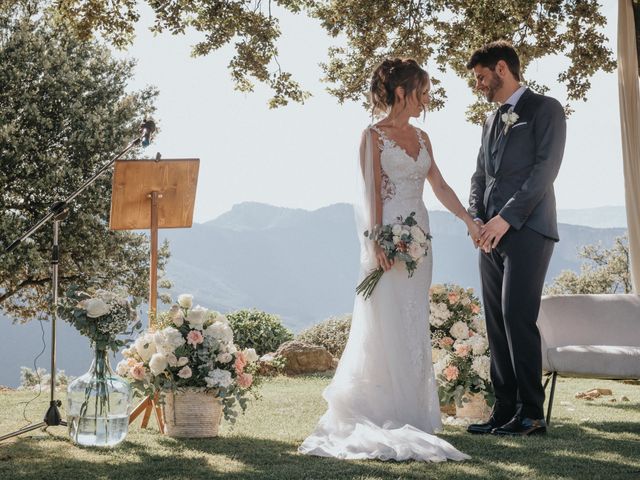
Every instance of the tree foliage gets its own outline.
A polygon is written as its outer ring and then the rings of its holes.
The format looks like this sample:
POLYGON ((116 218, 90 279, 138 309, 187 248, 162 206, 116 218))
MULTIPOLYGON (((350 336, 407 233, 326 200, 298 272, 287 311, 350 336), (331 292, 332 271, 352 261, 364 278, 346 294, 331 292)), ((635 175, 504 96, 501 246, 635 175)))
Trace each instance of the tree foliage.
MULTIPOLYGON (((294 79, 291 73, 279 68, 277 43, 281 33, 277 15, 284 12, 303 13, 318 20, 327 33, 337 42, 329 48, 329 61, 322 65, 329 90, 341 103, 348 100, 361 101, 366 90, 370 73, 379 61, 389 55, 410 56, 441 73, 451 70, 463 78, 471 79, 464 65, 471 52, 483 43, 498 39, 510 39, 521 55, 524 71, 535 61, 549 55, 564 55, 570 60, 565 70, 558 72, 558 81, 566 86, 569 101, 585 100, 594 74, 600 70, 611 71, 616 67, 602 29, 606 22, 597 0, 232 0, 145 0, 155 15, 153 31, 183 34, 188 30, 199 32, 204 38, 193 47, 193 55, 206 55, 228 44, 234 44, 235 54, 228 65, 237 89, 251 92, 255 81, 267 83, 275 94, 269 104, 274 107, 286 105, 289 100, 303 102, 309 95, 294 79)), ((98 33, 118 47, 126 47, 134 38, 134 27, 140 16, 137 0, 53 0, 52 9, 59 16, 68 20, 82 39, 98 33)), ((476 122, 482 121, 488 105, 479 99, 469 110, 469 118, 476 122)), ((446 98, 445 87, 434 78, 434 108, 441 108, 446 98)), ((544 93, 547 88, 526 75, 528 83, 544 93)), ((12 3, 27 0, 4 0, 12 3)))
POLYGON ((626 236, 616 238, 613 246, 608 249, 598 245, 588 245, 582 248, 578 255, 588 260, 582 266, 579 274, 572 271, 563 271, 559 276, 555 278, 553 284, 545 288, 545 294, 598 294, 631 293, 632 287, 629 264, 629 254, 628 237, 626 236))
MULTIPOLYGON (((38 2, 25 2, 0 11, 0 167, 0 241, 3 247, 0 256, 0 311, 19 320, 45 317, 50 305, 52 227, 48 224, 34 234, 30 242, 24 243, 8 255, 3 248, 46 213, 51 204, 65 198, 136 135, 141 116, 154 110, 153 103, 157 93, 153 88, 131 93, 127 92, 127 83, 132 76, 133 62, 113 60, 107 48, 92 40, 79 40, 63 22, 56 21, 39 10, 38 2)), ((62 223, 60 233, 60 292, 65 292, 71 283, 83 288, 95 285, 103 288, 124 287, 135 297, 146 298, 148 293, 149 243, 145 234, 108 230, 111 193, 111 176, 106 174, 73 201, 70 215, 62 223)), ((168 254, 166 244, 162 251, 160 267, 164 267, 168 254)))

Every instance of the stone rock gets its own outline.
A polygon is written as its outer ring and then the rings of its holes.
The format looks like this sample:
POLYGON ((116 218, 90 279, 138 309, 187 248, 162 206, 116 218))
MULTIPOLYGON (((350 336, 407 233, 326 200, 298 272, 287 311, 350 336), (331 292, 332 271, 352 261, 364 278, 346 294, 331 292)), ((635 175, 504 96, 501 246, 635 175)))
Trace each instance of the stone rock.
POLYGON ((283 373, 290 375, 323 372, 332 369, 334 360, 333 356, 324 347, 310 344, 295 340, 291 340, 282 344, 274 354, 278 357, 284 358, 286 362, 283 373))

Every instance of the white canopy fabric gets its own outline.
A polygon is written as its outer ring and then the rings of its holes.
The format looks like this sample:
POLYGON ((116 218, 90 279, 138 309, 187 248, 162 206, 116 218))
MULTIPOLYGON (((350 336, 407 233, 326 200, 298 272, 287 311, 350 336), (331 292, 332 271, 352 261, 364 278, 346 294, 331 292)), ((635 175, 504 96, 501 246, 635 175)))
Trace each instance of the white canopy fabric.
POLYGON ((640 293, 640 81, 638 63, 637 37, 632 0, 618 0, 618 37, 617 48, 618 76, 622 148, 624 168, 625 197, 629 239, 630 263, 631 277, 634 293, 640 293))

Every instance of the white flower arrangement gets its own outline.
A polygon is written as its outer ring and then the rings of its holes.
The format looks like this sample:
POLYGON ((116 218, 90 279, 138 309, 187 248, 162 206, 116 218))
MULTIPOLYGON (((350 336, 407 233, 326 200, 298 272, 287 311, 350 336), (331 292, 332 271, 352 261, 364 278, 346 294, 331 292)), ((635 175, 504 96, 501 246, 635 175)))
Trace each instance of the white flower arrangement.
POLYGON ((453 402, 460 406, 464 395, 470 393, 482 393, 489 404, 494 403, 494 395, 489 373, 490 363, 484 320, 481 316, 481 306, 472 289, 466 289, 453 285, 434 285, 430 291, 430 316, 432 351, 432 359, 434 363, 434 370, 439 386, 440 401, 443 405, 453 402))
POLYGON ((193 295, 182 295, 169 311, 158 316, 158 330, 142 332, 131 347, 123 351, 123 359, 117 366, 118 373, 130 379, 138 393, 152 395, 161 394, 183 388, 201 388, 214 393, 223 402, 225 417, 233 422, 235 415, 234 408, 238 405, 245 411, 247 393, 251 391, 256 396, 255 388, 259 382, 256 351, 252 349, 239 350, 234 344, 234 334, 225 316, 217 312, 210 311, 200 306, 193 307, 193 295))

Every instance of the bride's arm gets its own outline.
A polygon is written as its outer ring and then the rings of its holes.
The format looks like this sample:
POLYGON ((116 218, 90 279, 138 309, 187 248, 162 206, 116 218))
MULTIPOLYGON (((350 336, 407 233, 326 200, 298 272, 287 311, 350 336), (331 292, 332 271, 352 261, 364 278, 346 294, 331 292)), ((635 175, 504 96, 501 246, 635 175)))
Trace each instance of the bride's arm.
POLYGON ((480 228, 462 204, 456 194, 446 182, 443 177, 435 161, 431 144, 428 135, 422 131, 431 160, 431 165, 427 177, 433 191, 440 202, 452 213, 457 217, 463 220, 474 239, 479 235, 480 228))

